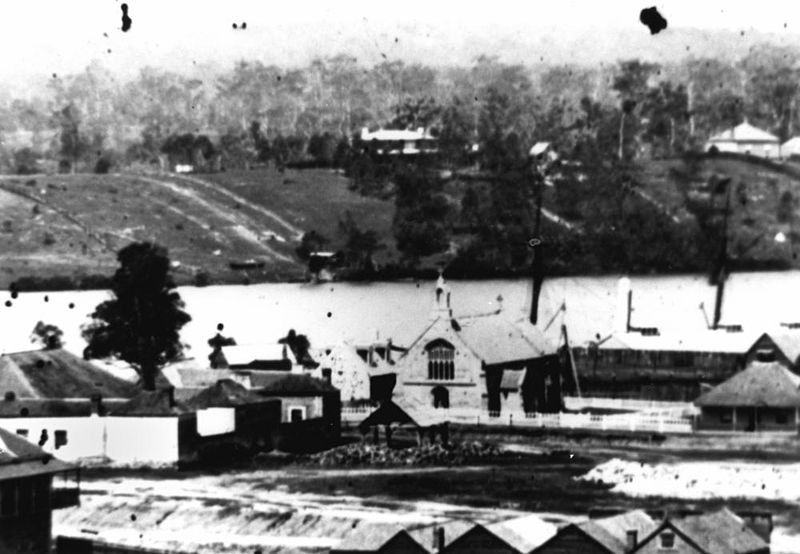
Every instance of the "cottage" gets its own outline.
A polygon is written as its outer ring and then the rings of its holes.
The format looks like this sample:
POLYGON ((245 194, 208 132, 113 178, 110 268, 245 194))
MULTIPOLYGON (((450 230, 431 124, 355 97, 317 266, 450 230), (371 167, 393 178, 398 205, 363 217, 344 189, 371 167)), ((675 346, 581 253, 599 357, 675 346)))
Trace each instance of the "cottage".
POLYGON ((756 156, 764 158, 778 158, 781 154, 780 142, 776 136, 755 127, 745 121, 739 125, 709 138, 705 146, 706 152, 730 152, 756 156))
POLYGON ((281 450, 307 450, 322 449, 337 443, 340 439, 341 417, 341 407, 340 392, 327 382, 308 375, 275 371, 257 371, 250 374, 252 391, 263 397, 281 400, 281 420, 276 447, 281 450))
POLYGON ((558 554, 570 552, 584 552, 588 554, 628 554, 636 548, 639 540, 648 535, 656 528, 656 524, 648 514, 640 510, 636 510, 609 517, 588 520, 580 523, 569 524, 559 529, 555 536, 534 550, 532 554, 558 554))
POLYGON ((724 507, 723 509, 713 513, 679 518, 667 518, 654 530, 645 537, 633 551, 638 554, 662 553, 666 551, 678 554, 769 554, 770 550, 769 544, 750 528, 744 520, 724 507))
POLYGON ((699 430, 730 431, 790 431, 797 432, 800 427, 800 377, 778 362, 763 362, 757 361, 752 363, 745 369, 698 398, 694 403, 702 410, 696 425, 699 430))
POLYGON ((54 476, 77 474, 77 468, 54 458, 49 454, 20 437, 0 428, 0 516, 4 524, 0 527, 0 552, 42 554, 51 552, 52 510, 78 505, 79 495, 77 480, 72 480, 72 484, 65 488, 53 488, 54 476))
POLYGON ((481 409, 500 412, 503 408, 531 412, 557 412, 562 408, 561 387, 561 365, 555 346, 536 328, 525 322, 513 321, 501 308, 491 313, 455 318, 450 307, 450 290, 441 276, 435 288, 434 305, 430 323, 397 361, 397 385, 394 395, 399 398, 411 398, 432 408, 456 408, 481 409))
POLYGON ((386 395, 382 384, 386 377, 395 375, 395 362, 393 357, 397 352, 402 350, 395 347, 389 342, 382 344, 358 345, 348 342, 343 342, 337 345, 322 349, 317 352, 315 358, 319 360, 319 366, 310 373, 313 377, 327 381, 340 391, 342 401, 354 404, 382 400, 386 395))

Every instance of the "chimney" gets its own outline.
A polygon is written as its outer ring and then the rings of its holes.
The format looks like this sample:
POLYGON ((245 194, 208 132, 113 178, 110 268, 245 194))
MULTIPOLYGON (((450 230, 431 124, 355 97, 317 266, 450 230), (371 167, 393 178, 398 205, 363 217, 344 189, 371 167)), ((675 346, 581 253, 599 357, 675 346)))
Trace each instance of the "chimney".
POLYGON ((433 548, 434 552, 440 552, 444 549, 445 543, 445 529, 437 525, 434 525, 433 530, 433 548))
POLYGON ((385 359, 386 362, 390 364, 392 363, 391 355, 392 349, 392 340, 390 337, 387 341, 385 359))
POLYGON ((367 127, 362 127, 361 132, 361 139, 366 141, 369 134, 369 131, 367 127))
POLYGON ((98 394, 93 394, 90 399, 91 403, 91 415, 95 416, 96 415, 102 415, 103 410, 102 401, 102 395, 98 394))
POLYGON ((629 277, 623 277, 619 279, 617 286, 617 299, 616 308, 614 316, 614 331, 617 333, 628 333, 630 325, 630 316, 632 299, 631 292, 631 285, 629 277))
POLYGON ((171 386, 166 389, 169 405, 170 409, 171 408, 175 407, 176 403, 175 402, 174 391, 174 387, 171 386))
POLYGON ((628 530, 626 533, 626 552, 631 553, 638 545, 638 534, 637 530, 628 530))
POLYGON ((368 352, 368 363, 370 366, 374 366, 374 350, 375 350, 373 345, 370 345, 368 352))

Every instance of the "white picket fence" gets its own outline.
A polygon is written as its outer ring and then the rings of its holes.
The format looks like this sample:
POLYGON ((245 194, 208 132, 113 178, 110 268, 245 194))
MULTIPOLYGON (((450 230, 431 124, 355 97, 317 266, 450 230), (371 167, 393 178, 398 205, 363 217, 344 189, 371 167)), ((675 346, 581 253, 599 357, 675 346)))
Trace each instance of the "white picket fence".
MULTIPOLYGON (((604 415, 581 413, 526 413, 518 411, 491 412, 479 410, 451 409, 430 409, 440 420, 456 423, 483 425, 536 428, 578 429, 587 430, 645 432, 652 432, 676 434, 693 432, 692 418, 659 413, 636 412, 621 414, 604 415)), ((342 422, 361 422, 374 408, 368 407, 342 408, 342 422)))
POLYGON ((697 409, 691 402, 663 401, 617 398, 595 397, 580 397, 564 396, 564 402, 565 408, 570 411, 588 408, 611 409, 654 412, 685 413, 697 413, 697 409))

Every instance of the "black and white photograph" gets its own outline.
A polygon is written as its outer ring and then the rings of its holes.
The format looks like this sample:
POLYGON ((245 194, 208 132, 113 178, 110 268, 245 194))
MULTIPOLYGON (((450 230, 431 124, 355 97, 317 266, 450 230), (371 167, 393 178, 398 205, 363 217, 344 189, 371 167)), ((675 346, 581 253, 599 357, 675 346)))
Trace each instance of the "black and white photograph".
POLYGON ((0 554, 800 554, 800 8, 796 2, 522 0, 286 1, 30 0, 4 3, 0 24, 0 374, 0 554))

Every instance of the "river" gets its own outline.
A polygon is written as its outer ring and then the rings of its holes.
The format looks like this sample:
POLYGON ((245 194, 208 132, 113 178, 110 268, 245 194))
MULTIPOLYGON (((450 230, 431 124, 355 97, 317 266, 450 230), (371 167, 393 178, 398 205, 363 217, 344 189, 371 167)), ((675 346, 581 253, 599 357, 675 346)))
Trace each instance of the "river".
MULTIPOLYGON (((307 335, 314 346, 322 346, 346 339, 361 341, 392 338, 395 344, 409 344, 425 327, 433 302, 433 282, 295 284, 291 283, 184 287, 178 289, 193 320, 180 333, 188 347, 187 354, 205 360, 209 350, 206 342, 216 331, 217 324, 224 324, 224 335, 234 337, 240 345, 276 341, 291 328, 307 335)), ((66 348, 79 354, 85 345, 79 330, 97 304, 110 296, 108 291, 24 292, 14 299, 6 292, 10 307, 0 301, 0 351, 7 352, 31 349, 30 333, 38 320, 54 324, 63 330, 66 348)), ((545 282, 541 301, 540 324, 543 328, 553 319, 546 333, 557 339, 562 321, 568 327, 572 344, 582 344, 599 334, 605 336, 612 330, 618 299, 616 276, 555 278, 545 282), (567 311, 558 312, 563 302, 567 311)), ((660 327, 662 334, 686 334, 706 328, 700 305, 704 303, 709 317, 713 312, 715 290, 702 275, 632 277, 633 302, 632 325, 660 327)), ((800 322, 800 271, 734 274, 726 287, 722 322, 741 324, 746 331, 770 330, 785 322, 800 322)), ((502 309, 514 318, 526 318, 530 303, 530 284, 529 280, 451 281, 453 314, 484 313, 498 309, 498 296, 502 295, 502 309)))

